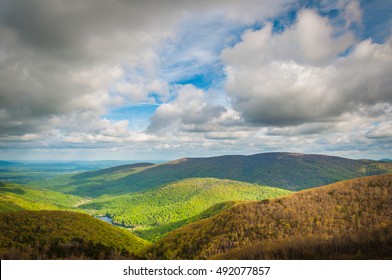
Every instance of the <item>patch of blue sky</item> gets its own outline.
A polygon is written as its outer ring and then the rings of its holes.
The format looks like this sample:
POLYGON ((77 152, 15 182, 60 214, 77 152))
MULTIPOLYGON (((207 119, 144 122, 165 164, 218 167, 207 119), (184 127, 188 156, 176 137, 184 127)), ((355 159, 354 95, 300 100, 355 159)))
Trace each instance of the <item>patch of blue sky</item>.
POLYGON ((278 34, 284 32, 284 31, 295 23, 297 18, 298 10, 297 8, 292 8, 285 12, 285 13, 273 18, 269 20, 272 24, 273 28, 272 31, 274 34, 278 34))
POLYGON ((366 39, 371 38, 374 42, 382 44, 391 37, 392 29, 392 0, 361 0, 360 3, 362 10, 362 23, 363 27, 362 31, 360 35, 362 39, 366 39))
POLYGON ((355 48, 353 47, 355 46, 349 46, 348 48, 336 56, 341 57, 346 57, 351 53, 353 52, 355 48))
MULTIPOLYGON (((148 98, 151 99, 149 100, 154 99, 155 103, 156 104, 151 104, 149 105, 158 106, 162 103, 161 96, 161 94, 157 92, 151 92, 149 93, 148 94, 148 98)), ((144 104, 145 106, 149 104, 147 104, 144 104)))
MULTIPOLYGON (((370 38, 373 41, 381 44, 390 38, 392 30, 392 0, 359 0, 359 2, 362 14, 362 22, 352 22, 349 27, 349 28, 358 39, 363 40, 370 38)), ((336 26, 345 26, 346 22, 343 11, 340 8, 338 0, 323 1, 307 0, 302 0, 294 4, 293 9, 307 8, 317 10, 321 16, 328 17, 330 22, 336 26)), ((343 27, 340 31, 345 32, 343 27)), ((335 35, 339 37, 339 33, 335 35)))
POLYGON ((220 83, 224 76, 223 66, 220 60, 220 53, 225 48, 233 46, 241 40, 241 34, 251 26, 240 25, 222 17, 207 17, 205 18, 189 19, 184 21, 175 39, 168 41, 166 45, 160 49, 161 63, 159 73, 159 78, 166 81, 170 84, 191 84, 202 89, 208 89, 220 83))
POLYGON ((225 78, 225 74, 223 70, 223 65, 217 62, 209 65, 203 65, 199 67, 193 72, 189 74, 185 73, 177 79, 172 81, 172 84, 177 84, 182 85, 191 84, 198 88, 205 90, 209 90, 211 88, 219 87, 222 83, 225 78))
MULTIPOLYGON (((296 23, 299 10, 308 9, 317 11, 320 16, 328 18, 330 22, 337 26, 342 26, 346 23, 341 13, 337 8, 336 3, 333 5, 334 1, 330 1, 327 5, 326 2, 320 1, 305 0, 301 0, 291 4, 280 14, 267 20, 273 24, 273 33, 278 34, 284 32, 288 28, 289 28, 296 23)), ((262 24, 259 28, 263 28, 262 24)), ((338 36, 341 34, 336 34, 334 35, 338 36)), ((337 29, 338 31, 341 29, 337 29)))
POLYGON ((174 83, 183 85, 190 84, 191 84, 198 88, 203 89, 208 89, 211 85, 213 82, 214 78, 211 76, 207 75, 204 73, 199 73, 188 78, 184 77, 183 78, 179 80, 174 82, 174 83))
POLYGON ((143 131, 149 126, 150 122, 150 117, 154 114, 156 110, 159 106, 159 104, 141 103, 127 103, 129 104, 124 104, 120 106, 114 107, 105 115, 102 117, 111 121, 115 121, 128 120, 130 130, 143 131))

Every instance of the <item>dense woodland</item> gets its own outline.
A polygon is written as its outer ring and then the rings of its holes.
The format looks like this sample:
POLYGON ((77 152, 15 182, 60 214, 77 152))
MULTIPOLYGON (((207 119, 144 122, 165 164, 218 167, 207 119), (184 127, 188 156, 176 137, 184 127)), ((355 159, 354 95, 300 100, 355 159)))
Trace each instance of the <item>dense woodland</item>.
POLYGON ((139 235, 150 240, 155 240, 174 229, 176 225, 180 226, 195 220, 199 215, 203 213, 203 217, 210 216, 217 213, 218 207, 212 207, 217 204, 231 201, 260 200, 287 195, 292 192, 276 188, 229 180, 225 180, 210 178, 202 178, 194 179, 188 179, 165 185, 157 189, 140 193, 117 196, 107 196, 100 199, 95 199, 91 202, 79 206, 94 215, 107 215, 113 218, 113 222, 134 228, 139 235))
MULTIPOLYGON (((308 249, 302 244, 309 245, 314 252, 323 247, 319 244, 327 243, 333 246, 337 242, 343 247, 350 248, 355 239, 361 243, 369 242, 373 231, 381 234, 380 239, 375 243, 388 249, 386 257, 392 257, 390 231, 392 212, 392 175, 381 175, 379 176, 356 179, 319 188, 298 192, 283 198, 273 199, 256 202, 246 202, 228 209, 210 218, 189 225, 175 231, 157 242, 148 252, 148 257, 154 259, 205 259, 223 255, 231 251, 230 259, 234 257, 235 253, 234 249, 252 246, 256 252, 251 250, 250 259, 257 256, 271 258, 301 258, 300 254, 294 251, 308 249), (282 251, 281 253, 271 252, 272 248, 282 251), (263 253, 264 247, 268 253, 263 253), (308 244, 318 245, 312 247, 308 244)), ((238 251, 241 258, 248 252, 244 249, 238 251)), ((348 250, 348 258, 355 257, 348 250)), ((321 259, 329 254, 319 255, 321 259)))
POLYGON ((226 253, 210 257, 213 259, 233 259, 250 260, 259 259, 286 260, 295 259, 306 260, 325 259, 323 260, 350 259, 392 259, 392 224, 386 225, 373 227, 369 230, 365 229, 350 234, 342 233, 329 237, 317 235, 310 235, 305 237, 291 238, 269 241, 271 240, 261 241, 251 245, 230 250, 226 253))
POLYGON ((0 213, 0 259, 126 259, 132 259, 137 257, 139 253, 148 243, 122 229, 113 226, 85 214, 65 211, 17 211, 13 212, 6 212, 0 213))
POLYGON ((78 202, 82 200, 80 197, 48 190, 36 189, 26 186, 16 184, 0 182, 0 212, 6 211, 27 210, 61 210, 72 209, 78 202))

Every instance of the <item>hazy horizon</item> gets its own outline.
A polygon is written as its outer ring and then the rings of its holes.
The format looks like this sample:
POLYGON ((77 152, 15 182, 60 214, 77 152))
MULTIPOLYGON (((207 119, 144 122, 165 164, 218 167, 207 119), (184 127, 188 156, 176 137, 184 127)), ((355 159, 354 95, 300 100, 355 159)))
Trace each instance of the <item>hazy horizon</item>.
MULTIPOLYGON (((71 162, 79 163, 108 162, 129 164, 147 162, 157 164, 171 161, 183 158, 205 158, 225 156, 250 156, 258 154, 271 153, 281 153, 296 154, 297 152, 282 151, 276 152, 270 151, 272 152, 264 152, 248 154, 218 154, 206 156, 192 156, 178 157, 162 159, 52 159, 54 158, 46 159, 0 159, 0 161, 18 163, 51 163, 49 162, 58 163, 73 163, 71 162)), ((321 155, 328 156, 339 157, 356 160, 362 160, 360 159, 369 160, 374 160, 378 161, 383 160, 392 160, 392 159, 387 157, 377 158, 351 157, 347 157, 331 154, 323 153, 325 154, 317 153, 304 153, 310 155, 321 155)))

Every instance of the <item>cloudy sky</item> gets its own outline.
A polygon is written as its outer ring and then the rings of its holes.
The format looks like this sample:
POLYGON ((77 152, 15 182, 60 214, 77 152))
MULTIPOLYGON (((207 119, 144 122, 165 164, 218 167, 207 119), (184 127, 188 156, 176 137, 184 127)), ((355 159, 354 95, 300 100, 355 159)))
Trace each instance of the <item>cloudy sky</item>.
POLYGON ((392 158, 392 0, 363 1, 347 0, 304 1, 281 0, 190 0, 0 0, 0 159, 96 160, 100 159, 165 160, 188 156, 207 156, 227 154, 250 154, 274 151, 284 151, 338 155, 353 158, 392 158))

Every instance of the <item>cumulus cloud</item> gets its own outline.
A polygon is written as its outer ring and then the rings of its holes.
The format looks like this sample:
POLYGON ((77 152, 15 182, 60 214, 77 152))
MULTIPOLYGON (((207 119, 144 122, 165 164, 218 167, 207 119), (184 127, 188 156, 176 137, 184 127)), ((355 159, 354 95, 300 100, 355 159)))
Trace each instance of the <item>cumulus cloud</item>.
POLYGON ((165 100, 169 97, 170 91, 170 87, 167 82, 161 80, 155 79, 148 79, 141 77, 137 76, 130 79, 125 80, 115 83, 114 90, 118 97, 122 97, 122 100, 126 100, 130 102, 148 102, 152 103, 156 102, 155 98, 149 95, 152 93, 156 94, 160 99, 165 100))
POLYGON ((392 138, 392 120, 387 120, 378 123, 371 129, 366 133, 366 137, 370 139, 387 139, 390 141, 392 138))
POLYGON ((362 24, 362 10, 361 10, 359 1, 351 1, 347 3, 344 9, 344 16, 346 20, 346 27, 348 27, 353 24, 362 24))
POLYGON ((215 105, 208 102, 208 97, 204 91, 191 85, 186 85, 179 88, 175 100, 169 103, 161 104, 151 119, 151 124, 149 128, 150 132, 166 130, 170 132, 172 128, 183 130, 202 131, 206 130, 208 131, 212 124, 224 114, 227 110, 226 108, 220 105, 215 105))
POLYGON ((359 111, 362 106, 370 106, 381 102, 392 103, 392 97, 390 90, 392 86, 392 54, 391 49, 392 39, 381 45, 374 43, 370 40, 355 42, 352 34, 348 31, 336 37, 333 28, 326 19, 311 10, 304 10, 299 13, 297 22, 280 34, 274 34, 269 24, 257 31, 246 31, 240 43, 223 51, 222 58, 226 65, 227 80, 226 88, 234 109, 238 110, 248 122, 270 126, 279 126, 296 125, 312 122, 328 122, 335 121, 347 112, 359 111), (353 48, 348 53, 344 54, 348 48, 353 48))

